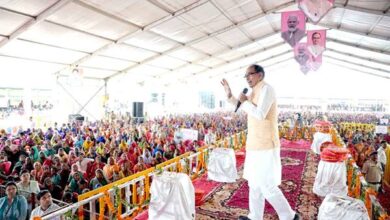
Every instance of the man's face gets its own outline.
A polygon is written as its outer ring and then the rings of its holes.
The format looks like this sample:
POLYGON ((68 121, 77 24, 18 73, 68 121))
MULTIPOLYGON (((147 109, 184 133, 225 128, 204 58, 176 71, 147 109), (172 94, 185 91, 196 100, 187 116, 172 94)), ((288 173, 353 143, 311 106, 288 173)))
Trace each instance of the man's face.
POLYGON ((378 158, 377 154, 375 154, 371 156, 372 161, 377 162, 378 158))
POLYGON ((297 27, 297 26, 299 23, 297 16, 289 16, 287 21, 288 29, 289 32, 293 32, 296 31, 297 27))
POLYGON ((52 202, 52 198, 50 193, 47 193, 41 197, 40 200, 40 205, 44 207, 46 207, 50 206, 52 202))
POLYGON ((312 35, 312 39, 313 45, 319 45, 321 39, 321 35, 318 33, 316 33, 312 35))
POLYGON ((262 80, 262 73, 258 73, 256 72, 254 67, 250 66, 252 67, 248 67, 246 72, 245 77, 249 86, 249 87, 253 88, 256 84, 262 80))

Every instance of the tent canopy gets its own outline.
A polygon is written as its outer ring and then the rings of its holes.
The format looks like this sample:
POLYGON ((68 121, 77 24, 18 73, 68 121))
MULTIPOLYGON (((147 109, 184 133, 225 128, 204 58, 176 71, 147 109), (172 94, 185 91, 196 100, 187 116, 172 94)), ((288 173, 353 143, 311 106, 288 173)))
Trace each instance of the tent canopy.
MULTIPOLYGON (((283 65, 293 59, 292 49, 280 36, 280 11, 298 10, 296 1, 278 0, 150 0, 145 1, 129 0, 42 0, 38 1, 0 0, 0 61, 3 74, 19 75, 28 73, 35 74, 34 77, 65 76, 71 75, 74 68, 80 68, 85 78, 100 79, 107 79, 124 74, 140 76, 140 80, 155 79, 171 82, 189 77, 212 77, 224 74, 242 74, 245 67, 252 63, 260 63, 265 66, 276 66, 283 65)), ((328 29, 327 49, 324 53, 324 62, 388 79, 390 75, 390 2, 386 0, 371 1, 347 0, 336 0, 335 5, 317 26, 308 23, 307 30, 328 29)))

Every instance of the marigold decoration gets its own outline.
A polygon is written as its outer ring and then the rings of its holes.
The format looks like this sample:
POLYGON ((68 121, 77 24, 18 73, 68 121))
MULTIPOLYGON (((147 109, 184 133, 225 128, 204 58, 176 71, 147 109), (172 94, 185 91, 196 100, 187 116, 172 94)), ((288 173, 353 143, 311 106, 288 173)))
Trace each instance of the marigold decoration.
POLYGON ((355 193, 355 198, 360 198, 361 192, 361 183, 360 178, 362 175, 361 173, 357 173, 359 174, 355 176, 356 180, 355 193))
POLYGON ((365 199, 365 205, 370 216, 372 216, 372 204, 371 200, 370 195, 376 196, 376 193, 372 188, 368 187, 365 191, 365 196, 364 201, 365 199))

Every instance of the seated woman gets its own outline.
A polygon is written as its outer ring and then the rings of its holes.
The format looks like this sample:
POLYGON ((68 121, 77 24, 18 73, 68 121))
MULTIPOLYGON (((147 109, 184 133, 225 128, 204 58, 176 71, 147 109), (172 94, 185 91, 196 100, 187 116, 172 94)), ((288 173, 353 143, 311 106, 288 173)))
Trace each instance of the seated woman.
POLYGON ((101 169, 97 169, 95 172, 95 177, 91 179, 89 186, 90 189, 93 190, 100 187, 108 184, 108 182, 106 178, 104 177, 103 170, 101 169))
POLYGON ((118 166, 115 162, 115 160, 111 157, 108 158, 108 163, 104 166, 103 171, 104 175, 107 179, 108 181, 112 181, 114 172, 114 169, 118 166))
POLYGON ((138 159, 138 163, 134 166, 133 171, 133 173, 137 173, 147 169, 147 168, 146 164, 145 164, 142 156, 139 156, 138 159))
POLYGON ((1 198, 0 201, 0 219, 17 220, 26 219, 27 215, 27 202, 26 198, 21 195, 18 195, 18 190, 15 182, 8 182, 5 187, 6 196, 1 198))
POLYGON ((84 188, 80 186, 86 181, 83 181, 83 180, 78 172, 77 172, 72 175, 72 178, 70 182, 67 186, 66 188, 73 193, 81 194, 83 189, 84 188))
POLYGON ((30 174, 28 170, 22 170, 20 174, 21 181, 17 183, 18 190, 22 196, 23 195, 25 197, 28 203, 28 207, 29 211, 31 211, 34 204, 32 203, 35 203, 35 198, 38 193, 39 193, 40 189, 40 187, 38 181, 32 180, 30 180, 30 174))

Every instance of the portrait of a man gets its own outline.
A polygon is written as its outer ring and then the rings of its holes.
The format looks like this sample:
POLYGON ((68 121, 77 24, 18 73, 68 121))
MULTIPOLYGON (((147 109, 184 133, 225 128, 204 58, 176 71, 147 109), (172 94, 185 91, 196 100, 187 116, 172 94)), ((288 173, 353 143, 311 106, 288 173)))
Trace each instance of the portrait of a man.
POLYGON ((295 49, 295 60, 302 66, 307 64, 310 58, 310 57, 307 51, 307 47, 306 43, 298 43, 295 49))
POLYGON ((307 37, 308 35, 308 51, 315 57, 317 57, 322 54, 325 49, 325 47, 323 46, 325 42, 323 41, 325 40, 323 34, 321 34, 321 31, 309 31, 307 37))
POLYGON ((305 36, 305 19, 303 13, 299 11, 298 12, 294 11, 295 12, 286 12, 282 13, 282 33, 281 35, 283 39, 293 47, 305 36))

